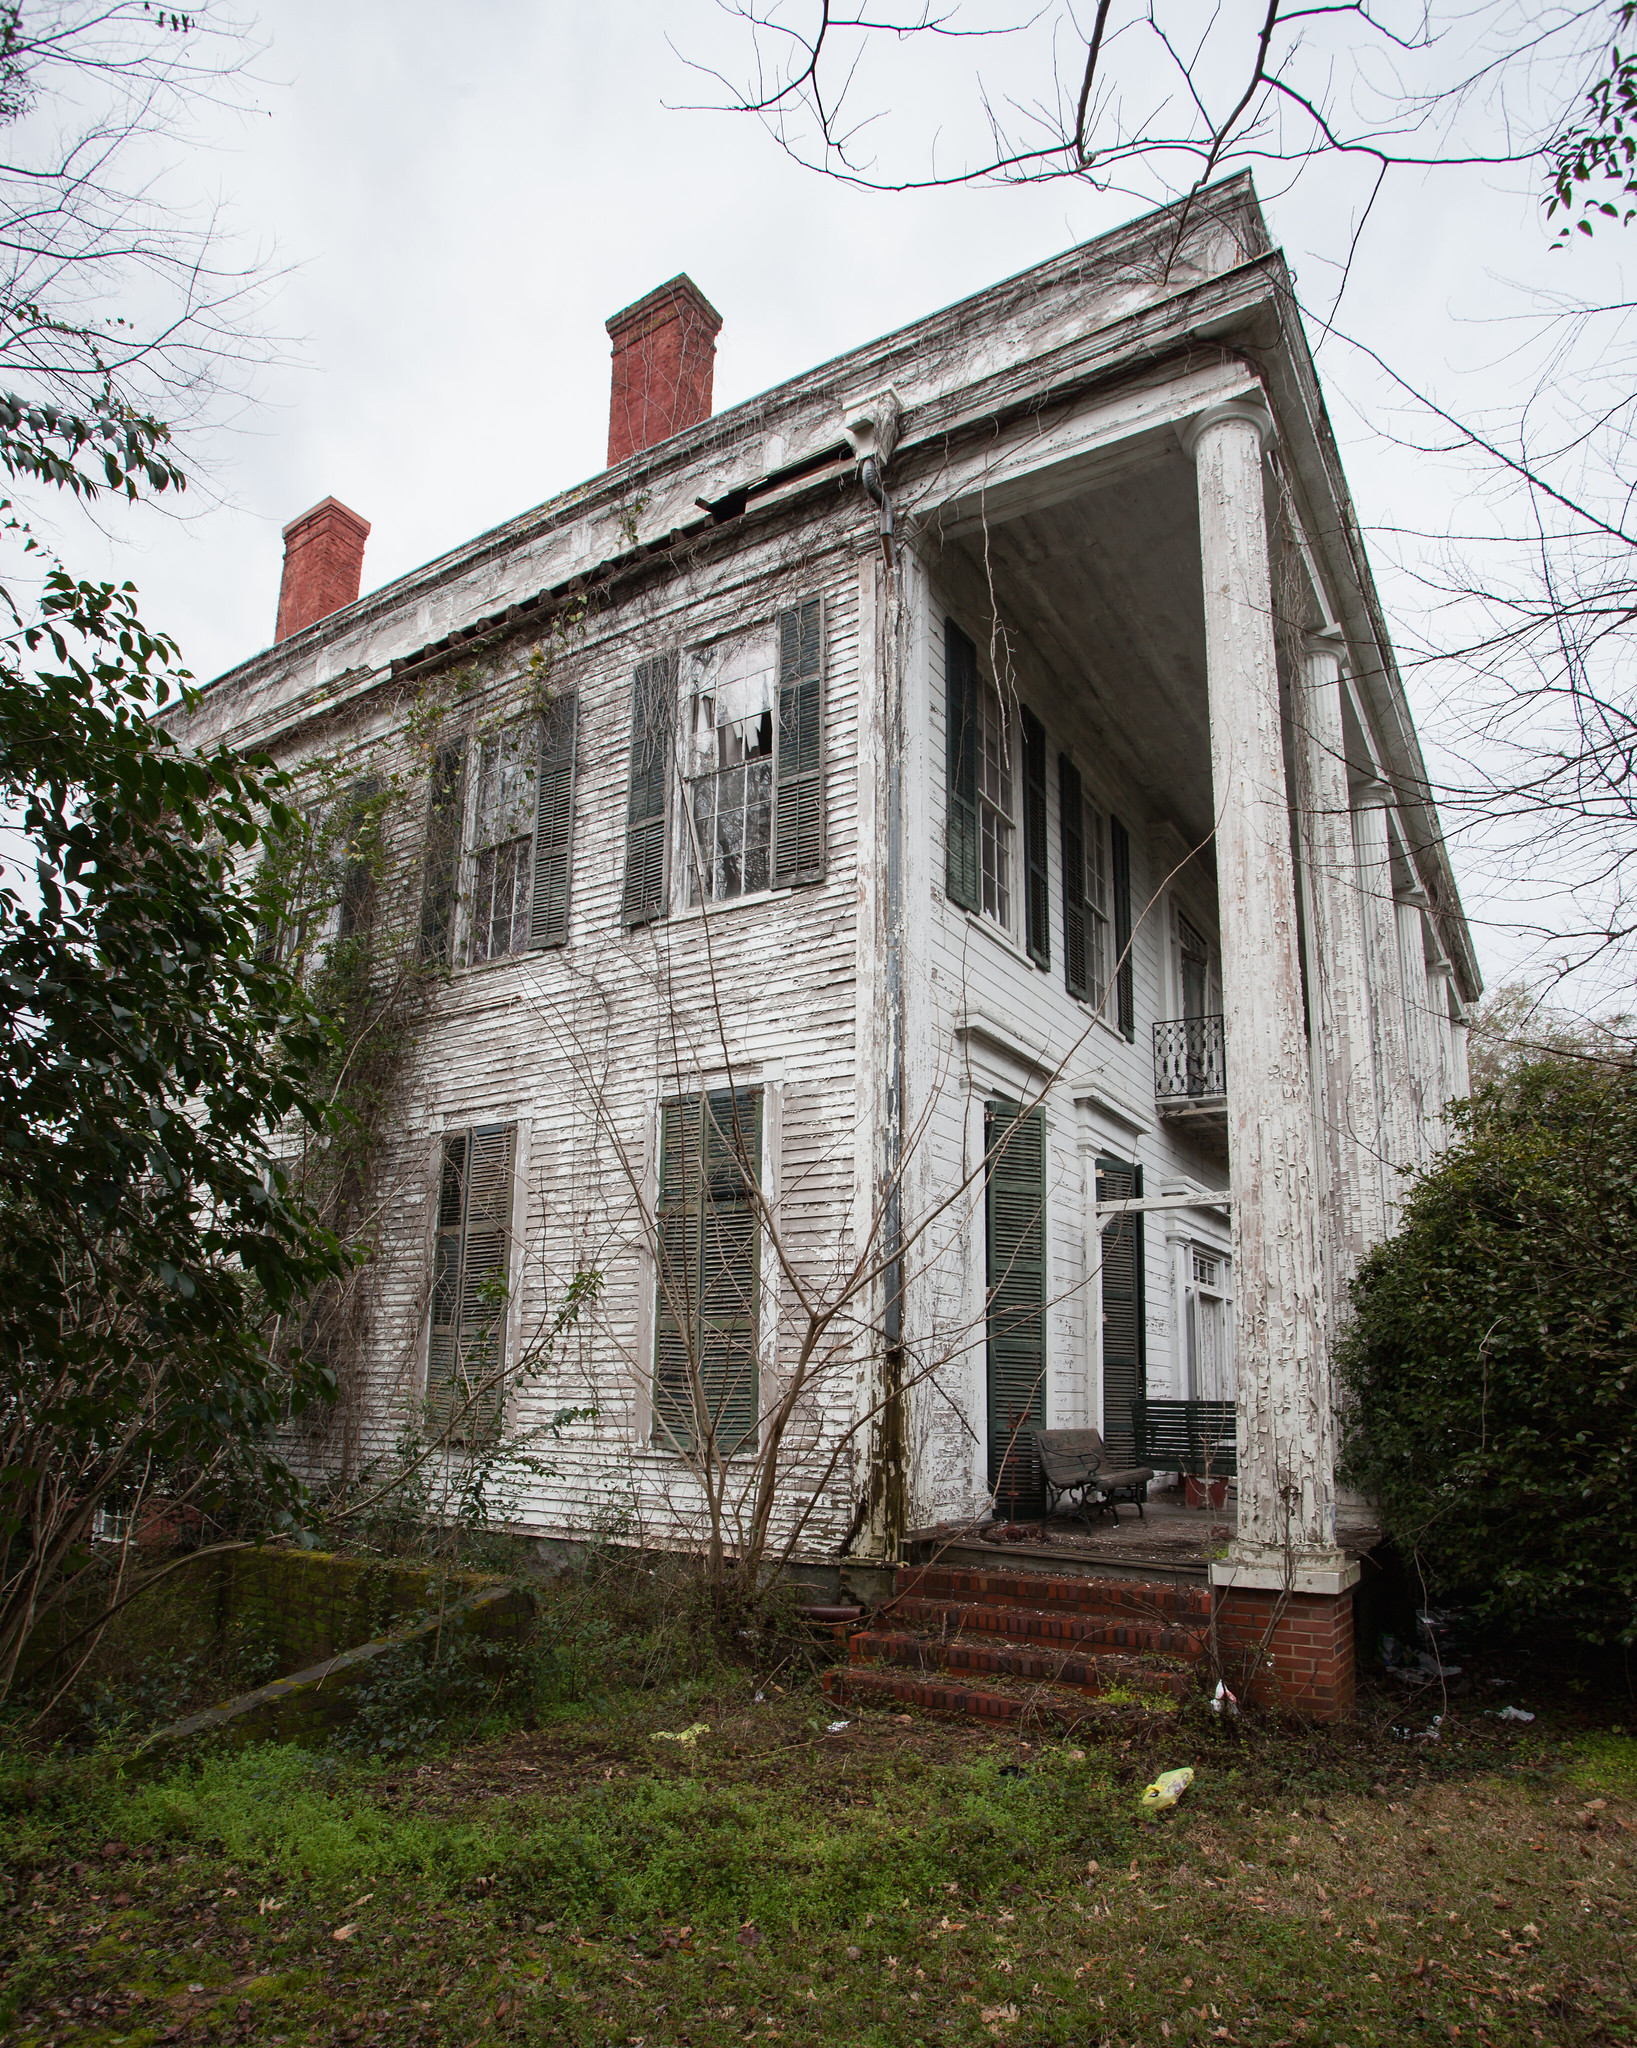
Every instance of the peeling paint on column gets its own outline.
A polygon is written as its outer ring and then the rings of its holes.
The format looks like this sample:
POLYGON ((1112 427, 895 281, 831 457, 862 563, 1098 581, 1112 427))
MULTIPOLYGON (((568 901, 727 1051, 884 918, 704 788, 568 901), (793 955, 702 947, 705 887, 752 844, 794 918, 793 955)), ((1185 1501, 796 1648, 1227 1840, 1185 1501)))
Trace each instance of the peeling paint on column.
POLYGON ((1235 1314, 1238 1361, 1238 1530, 1230 1561, 1259 1569, 1335 1557, 1334 1450, 1321 1299, 1314 1122, 1306 1039, 1264 506, 1262 448, 1270 424, 1259 406, 1238 402, 1209 409, 1195 422, 1190 437, 1197 467, 1222 956, 1236 1287, 1235 1314))

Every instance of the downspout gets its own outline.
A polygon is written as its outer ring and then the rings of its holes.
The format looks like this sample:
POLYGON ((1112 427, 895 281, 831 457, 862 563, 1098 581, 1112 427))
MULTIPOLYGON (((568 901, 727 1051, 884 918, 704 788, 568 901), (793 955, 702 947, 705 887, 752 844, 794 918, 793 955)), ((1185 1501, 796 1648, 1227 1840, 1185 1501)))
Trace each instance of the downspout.
POLYGON ((858 456, 860 485, 879 511, 879 532, 884 572, 883 723, 886 825, 884 996, 887 1034, 883 1145, 884 1197, 880 1236, 882 1251, 882 1375, 870 1520, 878 1522, 884 1557, 896 1560, 908 1525, 903 1294, 902 1170, 904 1115, 903 807, 903 610, 893 506, 882 476, 898 440, 901 406, 891 391, 873 397, 850 416, 846 427, 858 456))

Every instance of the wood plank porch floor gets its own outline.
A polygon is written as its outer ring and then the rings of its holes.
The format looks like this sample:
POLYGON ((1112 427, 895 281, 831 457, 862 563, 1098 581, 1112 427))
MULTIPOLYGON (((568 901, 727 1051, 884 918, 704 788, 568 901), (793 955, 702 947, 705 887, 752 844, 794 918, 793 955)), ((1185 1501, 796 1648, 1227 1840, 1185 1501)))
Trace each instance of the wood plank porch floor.
MULTIPOLYGON (((1141 1520, 1133 1507, 1121 1507, 1117 1521, 1110 1515, 1097 1518, 1089 1531, 1077 1517, 1063 1516, 1012 1525, 1020 1540, 999 1536, 996 1523, 970 1529, 951 1524, 915 1531, 906 1539, 905 1554, 911 1562, 994 1567, 1198 1584, 1206 1583, 1210 1559, 1224 1550, 1235 1534, 1232 1491, 1223 1510, 1186 1508, 1180 1495, 1151 1495, 1141 1520)), ((1339 1545, 1351 1556, 1365 1555, 1379 1540, 1379 1529, 1367 1519, 1338 1520, 1339 1545)))

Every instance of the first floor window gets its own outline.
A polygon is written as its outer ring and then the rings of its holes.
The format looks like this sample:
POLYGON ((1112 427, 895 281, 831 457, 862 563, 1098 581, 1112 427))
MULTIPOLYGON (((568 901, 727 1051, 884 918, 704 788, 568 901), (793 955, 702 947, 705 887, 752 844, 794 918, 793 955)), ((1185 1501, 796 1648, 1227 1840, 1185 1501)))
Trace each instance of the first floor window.
POLYGON ((1193 1247, 1190 1252, 1186 1311, 1187 1389, 1190 1398, 1213 1400, 1234 1400, 1236 1388, 1232 1351, 1231 1305, 1225 1288, 1225 1261, 1220 1255, 1193 1247))
POLYGON ((1014 826, 1013 789, 1009 736, 1005 715, 998 693, 985 685, 979 691, 978 787, 980 822, 980 892, 982 913, 1010 932, 1012 926, 1012 838, 1014 826))
POLYGON ((428 1425, 454 1442, 479 1444, 498 1436, 504 1405, 505 1329, 516 1126, 491 1124, 444 1136, 442 1147, 426 1387, 428 1425))
POLYGON ((725 1457, 754 1444, 759 1414, 758 1343, 762 1090, 743 1087, 682 1095, 661 1105, 661 1154, 657 1217, 657 1278, 654 1440, 703 1457, 725 1457))

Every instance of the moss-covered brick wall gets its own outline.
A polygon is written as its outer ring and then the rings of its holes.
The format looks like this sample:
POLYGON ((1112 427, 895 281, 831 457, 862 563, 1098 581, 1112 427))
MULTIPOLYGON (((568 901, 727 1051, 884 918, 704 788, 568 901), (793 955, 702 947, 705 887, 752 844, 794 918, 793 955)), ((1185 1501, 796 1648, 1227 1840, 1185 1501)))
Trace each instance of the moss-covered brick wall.
POLYGON ((406 1623, 498 1583, 492 1576, 278 1547, 228 1553, 221 1558, 208 1593, 215 1606, 213 1625, 223 1631, 236 1627, 254 1633, 276 1652, 280 1673, 300 1669, 376 1637, 399 1632, 406 1623))

